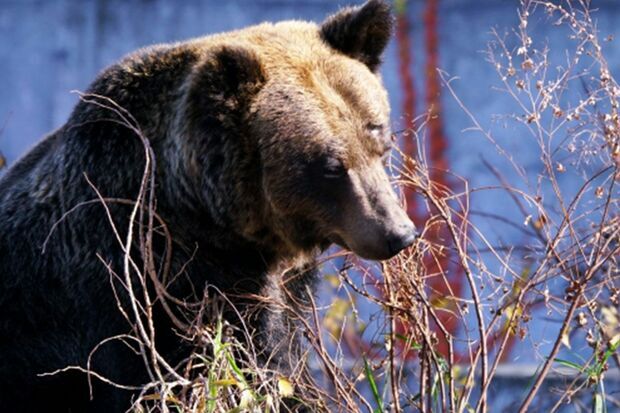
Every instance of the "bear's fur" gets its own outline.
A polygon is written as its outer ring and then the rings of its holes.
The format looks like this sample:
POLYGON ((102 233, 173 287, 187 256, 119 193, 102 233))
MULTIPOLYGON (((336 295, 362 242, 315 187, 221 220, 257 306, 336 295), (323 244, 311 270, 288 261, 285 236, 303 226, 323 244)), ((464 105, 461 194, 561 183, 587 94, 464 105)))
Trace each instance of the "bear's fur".
MULTIPOLYGON (((123 251, 95 190, 103 197, 123 240, 132 206, 114 200, 136 200, 145 167, 145 147, 134 131, 119 122, 119 115, 101 106, 117 104, 134 117, 155 156, 155 205, 173 240, 170 274, 183 273, 169 289, 177 297, 199 296, 207 283, 245 306, 239 295, 269 295, 276 300, 290 300, 280 289, 289 282, 297 307, 304 303, 315 282, 314 256, 334 242, 368 259, 386 259, 413 242, 413 226, 399 206, 380 159, 389 147, 389 106, 377 70, 392 24, 388 5, 383 1, 371 0, 361 7, 344 9, 321 25, 299 21, 267 24, 175 44, 155 46, 135 52, 101 73, 63 127, 50 134, 7 172, 0 182, 0 410, 4 412, 121 412, 128 408, 130 393, 96 382, 91 401, 84 373, 70 371, 44 377, 38 375, 73 365, 85 367, 90 352, 104 339, 130 332, 129 324, 119 311, 113 289, 125 300, 122 286, 109 271, 123 272, 123 251)), ((264 310, 248 324, 257 331, 256 345, 266 353, 281 353, 272 366, 286 374, 295 363, 295 325, 278 311, 264 310)), ((139 385, 147 379, 143 361, 121 343, 108 343, 94 354, 92 370, 120 384, 139 385)), ((155 315, 158 348, 163 356, 177 361, 182 348, 167 315, 156 304, 155 315)), ((153 249, 159 260, 167 250, 156 234, 153 249)))

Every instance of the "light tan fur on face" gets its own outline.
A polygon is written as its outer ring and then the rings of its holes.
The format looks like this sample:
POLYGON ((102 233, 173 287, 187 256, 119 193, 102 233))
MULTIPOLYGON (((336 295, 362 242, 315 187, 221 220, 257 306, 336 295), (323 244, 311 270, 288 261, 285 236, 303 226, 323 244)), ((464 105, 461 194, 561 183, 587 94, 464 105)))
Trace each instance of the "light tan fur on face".
POLYGON ((261 65, 266 79, 250 106, 251 137, 256 139, 262 166, 261 188, 264 205, 259 215, 240 230, 249 238, 255 238, 266 226, 274 231, 288 255, 294 255, 308 246, 325 243, 325 239, 333 240, 365 257, 383 259, 393 254, 393 238, 402 238, 413 226, 399 205, 381 161, 391 144, 390 138, 388 97, 379 76, 368 63, 337 50, 322 37, 322 26, 306 22, 292 21, 273 24, 267 23, 241 30, 194 41, 198 50, 207 50, 226 45, 250 49, 261 65), (312 162, 329 159, 346 167, 347 176, 340 189, 328 196, 330 183, 318 176, 309 176, 312 162))
MULTIPOLYGON (((275 162, 292 162, 292 148, 308 155, 320 153, 338 157, 349 171, 350 189, 339 203, 338 208, 346 212, 335 217, 321 211, 310 199, 301 199, 290 194, 291 189, 269 190, 281 184, 282 178, 265 177, 266 195, 277 223, 279 217, 293 214, 313 217, 328 234, 348 248, 363 256, 373 258, 390 256, 385 238, 401 231, 400 227, 412 225, 400 207, 380 159, 390 147, 389 130, 389 106, 386 92, 379 77, 368 69, 363 63, 333 51, 319 38, 317 25, 287 21, 273 26, 262 25, 246 34, 258 52, 269 80, 259 95, 255 109, 261 118, 268 121, 267 127, 273 134, 264 139, 274 141, 269 158, 281 158, 275 162), (290 49, 289 44, 304 45, 290 49), (278 100, 282 107, 273 108, 278 100)), ((286 231, 290 223, 285 220, 281 226, 282 238, 287 239, 286 231)), ((277 174, 294 175, 295 171, 292 164, 290 169, 277 174)))

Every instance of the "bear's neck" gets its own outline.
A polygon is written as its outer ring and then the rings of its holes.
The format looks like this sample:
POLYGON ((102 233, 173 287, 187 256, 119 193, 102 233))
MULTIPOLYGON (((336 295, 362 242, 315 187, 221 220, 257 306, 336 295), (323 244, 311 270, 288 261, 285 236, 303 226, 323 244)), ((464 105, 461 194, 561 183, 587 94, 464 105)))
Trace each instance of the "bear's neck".
POLYGON ((201 208, 184 203, 174 202, 174 198, 167 198, 170 202, 158 197, 158 212, 167 224, 177 246, 206 262, 216 264, 220 268, 227 268, 236 273, 259 273, 263 272, 278 273, 293 267, 304 266, 313 261, 318 251, 314 248, 302 249, 289 245, 276 234, 267 229, 264 222, 257 232, 258 224, 250 224, 253 215, 258 218, 259 212, 252 213, 250 205, 238 205, 238 212, 242 210, 242 214, 223 217, 219 212, 212 216, 208 208, 201 208), (233 223, 245 222, 249 226, 243 227, 233 223))

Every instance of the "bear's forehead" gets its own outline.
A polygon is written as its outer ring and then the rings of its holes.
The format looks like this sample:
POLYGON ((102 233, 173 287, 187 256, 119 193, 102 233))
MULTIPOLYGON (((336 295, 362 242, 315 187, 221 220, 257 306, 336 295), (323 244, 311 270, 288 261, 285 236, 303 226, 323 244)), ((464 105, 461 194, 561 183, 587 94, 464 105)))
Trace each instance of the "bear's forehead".
POLYGON ((389 106, 387 94, 379 77, 373 73, 362 63, 346 56, 328 46, 321 38, 317 24, 295 21, 274 24, 266 23, 229 34, 238 42, 244 43, 254 51, 262 64, 270 84, 269 90, 265 93, 272 119, 278 118, 278 129, 285 135, 300 134, 299 138, 312 138, 313 142, 340 151, 346 151, 350 160, 365 158, 384 150, 389 129, 389 106), (275 101, 283 104, 274 106, 275 101))
POLYGON ((227 41, 231 40, 244 42, 257 54, 268 76, 282 78, 287 81, 296 79, 302 82, 312 79, 320 79, 320 75, 324 75, 331 86, 349 94, 356 93, 361 96, 367 96, 373 99, 380 110, 388 111, 387 96, 379 78, 368 69, 363 63, 346 56, 327 45, 321 38, 318 25, 310 22, 296 21, 285 21, 274 24, 265 23, 227 34, 221 39, 227 41))

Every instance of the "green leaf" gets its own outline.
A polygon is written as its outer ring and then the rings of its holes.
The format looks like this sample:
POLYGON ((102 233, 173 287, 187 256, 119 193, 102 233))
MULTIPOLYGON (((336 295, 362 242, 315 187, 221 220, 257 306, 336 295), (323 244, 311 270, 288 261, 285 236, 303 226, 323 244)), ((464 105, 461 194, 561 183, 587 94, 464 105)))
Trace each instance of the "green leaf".
POLYGON ((396 338, 400 339, 401 340, 406 343, 409 343, 410 341, 410 347, 413 351, 414 350, 418 351, 422 349, 422 345, 418 343, 412 341, 407 337, 401 334, 395 334, 396 338))
POLYGON ((366 357, 363 357, 364 363, 365 374, 368 380, 373 396, 378 407, 374 412, 383 413, 383 403, 380 396, 377 385, 374 378, 372 370, 370 366, 366 357))
POLYGON ((583 367, 573 362, 567 360, 556 358, 553 360, 557 363, 562 365, 566 367, 572 368, 578 371, 582 371, 583 367))

